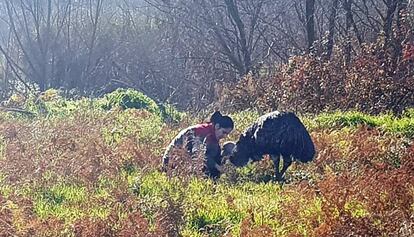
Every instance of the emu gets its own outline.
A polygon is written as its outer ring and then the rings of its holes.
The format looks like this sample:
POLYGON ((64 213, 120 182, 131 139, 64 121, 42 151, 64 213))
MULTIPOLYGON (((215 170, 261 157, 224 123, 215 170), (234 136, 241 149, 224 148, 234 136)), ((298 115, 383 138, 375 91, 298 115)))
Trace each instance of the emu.
POLYGON ((228 142, 223 145, 222 156, 228 156, 231 163, 238 167, 245 166, 250 160, 254 162, 262 159, 264 154, 269 154, 274 164, 275 174, 275 179, 281 182, 284 178, 284 174, 294 159, 304 162, 308 162, 312 160, 315 154, 315 148, 311 138, 308 132, 300 120, 294 113, 275 111, 262 116, 242 133, 237 142, 228 142), (279 172, 279 165, 281 156, 283 160, 283 167, 279 172))

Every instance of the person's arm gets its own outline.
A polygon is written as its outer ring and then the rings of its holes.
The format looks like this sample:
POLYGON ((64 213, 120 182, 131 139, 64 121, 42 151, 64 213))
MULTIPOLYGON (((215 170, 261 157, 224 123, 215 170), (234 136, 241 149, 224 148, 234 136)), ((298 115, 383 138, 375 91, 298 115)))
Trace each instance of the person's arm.
POLYGON ((205 152, 206 160, 206 165, 209 171, 210 170, 217 170, 221 172, 221 154, 220 156, 221 150, 219 144, 214 144, 216 143, 212 144, 206 144, 206 154, 205 152))

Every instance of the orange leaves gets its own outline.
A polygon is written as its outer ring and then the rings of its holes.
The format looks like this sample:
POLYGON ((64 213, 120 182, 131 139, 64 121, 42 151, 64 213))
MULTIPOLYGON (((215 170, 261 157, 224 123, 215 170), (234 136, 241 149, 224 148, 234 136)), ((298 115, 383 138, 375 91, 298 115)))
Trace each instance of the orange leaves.
POLYGON ((410 60, 414 61, 414 43, 408 43, 410 44, 406 44, 403 50, 403 57, 402 57, 404 61, 406 61, 410 60))
POLYGON ((341 134, 339 140, 347 140, 347 144, 342 144, 326 134, 318 133, 313 134, 315 143, 319 151, 316 161, 318 167, 315 171, 321 173, 324 177, 316 183, 322 198, 323 223, 313 231, 315 236, 376 236, 384 234, 391 236, 397 236, 402 227, 401 223, 412 223, 411 208, 414 193, 409 191, 414 188, 414 168, 413 146, 406 148, 400 144, 401 140, 381 134, 376 130, 361 128, 354 132, 341 134), (401 165, 394 164, 395 157, 401 157, 401 165), (329 167, 335 172, 326 172, 331 170, 323 167, 329 167), (401 150, 396 151, 397 146, 401 150), (349 151, 340 152, 345 149, 349 151))

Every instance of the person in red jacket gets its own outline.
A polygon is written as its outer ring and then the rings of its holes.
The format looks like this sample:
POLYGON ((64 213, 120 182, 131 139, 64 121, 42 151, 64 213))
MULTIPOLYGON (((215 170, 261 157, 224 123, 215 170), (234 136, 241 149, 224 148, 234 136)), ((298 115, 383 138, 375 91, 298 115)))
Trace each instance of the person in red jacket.
POLYGON ((191 156, 201 148, 200 144, 205 146, 205 173, 212 178, 218 178, 221 172, 221 149, 219 143, 220 140, 228 135, 234 129, 234 121, 228 116, 223 116, 218 110, 210 117, 210 122, 194 125, 182 130, 172 141, 167 148, 164 154, 162 163, 164 172, 167 169, 171 151, 175 148, 185 148, 191 156))

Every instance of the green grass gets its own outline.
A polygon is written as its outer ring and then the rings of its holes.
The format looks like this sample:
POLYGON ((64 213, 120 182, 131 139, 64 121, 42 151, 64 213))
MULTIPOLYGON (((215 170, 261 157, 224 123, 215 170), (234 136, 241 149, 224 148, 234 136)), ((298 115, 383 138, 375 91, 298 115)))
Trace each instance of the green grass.
POLYGON ((353 111, 345 112, 324 113, 310 119, 306 118, 303 119, 304 123, 310 130, 317 129, 338 129, 346 127, 353 128, 360 126, 365 126, 373 128, 377 128, 382 131, 395 134, 399 134, 410 138, 414 137, 414 109, 409 109, 400 117, 389 114, 384 114, 375 116, 353 111))
POLYGON ((352 201, 345 204, 345 210, 351 213, 352 216, 356 218, 362 218, 368 216, 369 214, 367 210, 364 206, 364 204, 356 201, 352 201))
MULTIPOLYGON (((63 223, 64 229, 57 229, 50 233, 73 236, 77 222, 88 226, 83 222, 90 219, 114 225, 113 230, 117 231, 132 212, 139 212, 148 222, 151 230, 155 230, 160 213, 165 215, 171 203, 181 211, 178 219, 172 220, 180 224, 180 235, 185 236, 221 236, 228 234, 239 237, 243 231, 252 231, 263 226, 269 227, 275 236, 314 236, 315 229, 340 223, 341 213, 347 213, 355 221, 368 219, 375 215, 385 216, 394 214, 383 204, 382 214, 375 211, 375 205, 369 205, 370 197, 366 200, 357 195, 344 197, 345 202, 340 202, 342 187, 352 193, 353 189, 368 186, 369 182, 353 187, 339 181, 341 177, 353 181, 355 185, 367 178, 365 173, 376 169, 389 175, 403 166, 404 157, 408 157, 405 142, 414 136, 414 109, 408 109, 400 118, 389 114, 375 116, 354 112, 336 112, 301 118, 318 145, 318 156, 316 162, 294 165, 286 173, 293 181, 282 185, 268 181, 274 170, 270 161, 252 164, 224 175, 216 182, 198 177, 169 177, 157 171, 156 165, 141 167, 137 164, 128 149, 136 149, 153 159, 158 159, 164 147, 181 129, 202 119, 187 115, 187 121, 172 125, 159 114, 144 109, 131 108, 104 110, 99 105, 99 100, 85 99, 74 101, 61 100, 51 93, 45 103, 47 114, 41 114, 39 107, 27 107, 39 114, 33 118, 0 113, 0 129, 11 130, 15 125, 18 137, 7 138, 0 134, 0 161, 13 161, 14 157, 6 157, 6 151, 18 152, 24 150, 36 151, 25 157, 21 156, 18 165, 32 160, 41 161, 46 155, 52 164, 67 165, 56 162, 70 154, 71 144, 77 149, 82 149, 79 154, 99 155, 101 159, 116 167, 115 171, 102 167, 96 179, 91 179, 90 183, 76 179, 48 170, 32 179, 27 178, 15 183, 7 178, 20 171, 19 166, 9 170, 4 167, 0 171, 0 214, 12 216, 12 226, 18 230, 16 235, 28 233, 32 218, 41 223, 56 219, 63 223), (90 133, 94 133, 93 146, 87 146, 90 133), (87 139, 78 136, 77 131, 86 131, 87 139), (57 139, 61 147, 47 147, 57 139), (293 180, 296 174, 308 176, 293 180), (102 153, 94 147, 106 148, 102 153), (335 210, 327 208, 328 203, 334 206, 335 210), (384 164, 389 166, 386 170, 381 168, 384 164), (126 140, 133 141, 123 146, 126 140), (88 153, 87 149, 92 149, 93 153, 88 153), (367 131, 359 127, 368 127, 367 131), (73 136, 68 141, 66 136, 73 136), (333 215, 333 220, 326 220, 333 215)), ((227 140, 236 140, 239 134, 260 116, 256 111, 243 111, 229 115, 234 119, 236 127, 227 140)), ((408 203, 411 213, 414 209, 414 203, 408 203)), ((394 190, 392 185, 385 189, 381 186, 377 189, 394 190)), ((71 167, 84 167, 82 162, 71 167)), ((394 195, 408 195, 406 191, 394 195)), ((395 173, 402 177, 408 173, 395 173)), ((144 162, 152 163, 143 156, 144 162)), ((381 225, 387 220, 383 218, 381 225)))
POLYGON ((148 219, 153 218, 153 211, 162 206, 166 197, 169 197, 176 201, 180 201, 185 211, 185 226, 183 230, 184 235, 193 236, 200 236, 204 234, 211 236, 220 236, 228 230, 237 237, 240 233, 240 225, 242 221, 250 215, 254 216, 253 221, 253 225, 257 226, 266 225, 270 226, 275 232, 281 234, 287 231, 286 223, 281 223, 277 217, 282 215, 289 203, 302 202, 304 207, 299 212, 301 216, 295 221, 301 224, 296 228, 300 232, 305 232, 309 224, 307 218, 310 216, 320 215, 321 202, 317 197, 313 200, 307 200, 292 196, 292 193, 284 191, 280 186, 274 183, 257 183, 247 182, 242 184, 234 185, 223 183, 214 183, 210 180, 207 180, 195 178, 188 182, 184 183, 177 179, 168 179, 162 174, 156 172, 141 176, 137 176, 136 181, 132 186, 139 199, 148 219))
POLYGON ((78 205, 85 202, 87 198, 87 193, 85 188, 72 185, 58 184, 58 185, 39 191, 35 203, 35 213, 41 218, 45 218, 49 216, 53 216, 68 221, 68 222, 73 221, 84 216, 86 212, 78 205))
POLYGON ((161 131, 165 125, 162 120, 158 115, 143 112, 142 114, 138 110, 132 109, 127 109, 127 110, 118 112, 114 120, 107 126, 102 129, 103 136, 107 143, 113 145, 119 144, 124 138, 134 137, 137 141, 137 142, 150 144, 155 143, 159 143, 160 139, 159 135, 161 131))

